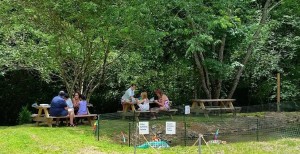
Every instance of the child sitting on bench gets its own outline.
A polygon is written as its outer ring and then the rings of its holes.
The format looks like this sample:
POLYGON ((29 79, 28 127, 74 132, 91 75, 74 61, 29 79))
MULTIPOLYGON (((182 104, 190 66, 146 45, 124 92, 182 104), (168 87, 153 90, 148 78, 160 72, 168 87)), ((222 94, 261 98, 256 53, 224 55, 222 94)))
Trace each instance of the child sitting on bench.
POLYGON ((142 92, 141 94, 141 98, 143 99, 140 100, 136 99, 137 104, 139 107, 139 109, 137 110, 142 111, 149 111, 149 107, 150 109, 149 104, 149 100, 147 96, 147 92, 142 92))

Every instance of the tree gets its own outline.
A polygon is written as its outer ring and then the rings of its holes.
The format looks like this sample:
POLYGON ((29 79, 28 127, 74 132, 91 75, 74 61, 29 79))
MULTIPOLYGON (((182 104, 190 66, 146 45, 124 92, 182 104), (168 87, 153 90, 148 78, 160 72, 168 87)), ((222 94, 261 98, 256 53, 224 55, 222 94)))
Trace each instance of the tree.
MULTIPOLYGON (((25 20, 20 21, 16 20, 12 23, 6 23, 8 28, 13 24, 26 27, 25 29, 33 29, 32 34, 40 33, 38 39, 45 43, 41 46, 37 46, 33 44, 28 44, 21 50, 14 48, 14 51, 23 51, 19 54, 23 57, 19 60, 14 56, 10 56, 14 61, 21 61, 24 67, 40 70, 44 77, 50 79, 54 77, 59 77, 64 83, 69 93, 73 93, 76 90, 84 94, 89 99, 95 89, 105 83, 109 76, 110 70, 114 69, 113 65, 121 55, 142 43, 135 45, 138 38, 142 38, 142 33, 141 25, 136 25, 134 19, 135 8, 131 8, 129 3, 121 1, 107 2, 99 2, 63 1, 58 2, 54 1, 28 1, 9 3, 5 0, 7 9, 15 10, 16 14, 10 14, 6 12, 11 17, 20 19, 21 17, 25 20), (31 57, 27 59, 23 58, 24 54, 23 52, 29 52, 31 57), (28 64, 34 62, 34 66, 28 64)), ((8 20, 3 13, 4 18, 8 20)))
MULTIPOLYGON (((267 25, 269 12, 275 6, 279 4, 269 0, 261 3, 250 1, 243 2, 239 1, 229 1, 222 0, 218 1, 207 1, 203 2, 195 1, 181 1, 169 2, 160 1, 154 5, 165 11, 163 15, 154 14, 155 19, 161 22, 155 26, 159 29, 164 30, 168 32, 165 38, 168 41, 174 39, 180 45, 186 43, 182 46, 185 50, 184 52, 193 59, 196 67, 199 73, 200 85, 207 98, 232 97, 244 70, 253 53, 267 38, 261 33, 267 33, 268 29, 267 25)), ((182 50, 178 49, 177 52, 182 50)))

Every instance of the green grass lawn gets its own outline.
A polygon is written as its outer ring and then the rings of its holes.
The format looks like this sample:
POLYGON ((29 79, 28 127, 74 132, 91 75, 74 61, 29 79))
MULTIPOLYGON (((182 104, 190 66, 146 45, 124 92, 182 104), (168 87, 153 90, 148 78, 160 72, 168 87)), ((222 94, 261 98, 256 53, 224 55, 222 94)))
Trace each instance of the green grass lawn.
MULTIPOLYGON (((134 148, 126 145, 122 145, 111 140, 110 134, 114 133, 109 129, 116 125, 116 121, 105 120, 108 125, 102 125, 106 127, 101 129, 100 140, 98 142, 93 133, 91 126, 84 125, 76 127, 55 127, 51 128, 43 126, 36 127, 32 124, 8 127, 0 127, 0 154, 10 153, 8 154, 15 153, 134 153, 134 148)), ((276 153, 281 154, 289 153, 291 154, 300 152, 300 138, 284 138, 267 142, 252 142, 232 143, 221 145, 212 145, 208 146, 202 145, 201 149, 202 153, 218 153, 239 154, 244 153, 255 154, 259 153, 264 154, 272 154, 276 153)), ((136 153, 151 153, 155 154, 160 153, 164 154, 175 153, 173 154, 182 153, 197 154, 198 146, 183 147, 185 146, 177 146, 165 149, 137 149, 136 153)), ((119 128, 126 127, 127 122, 123 122, 123 125, 118 125, 119 128)))

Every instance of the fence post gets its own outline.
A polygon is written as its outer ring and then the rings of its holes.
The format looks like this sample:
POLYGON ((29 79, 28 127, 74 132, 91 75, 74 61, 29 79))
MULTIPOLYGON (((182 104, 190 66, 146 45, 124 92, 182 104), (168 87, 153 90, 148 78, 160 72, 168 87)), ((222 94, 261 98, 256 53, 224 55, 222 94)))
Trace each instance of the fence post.
POLYGON ((202 134, 199 134, 199 142, 198 149, 198 153, 201 154, 201 144, 202 134))
POLYGON ((138 128, 135 124, 134 122, 135 134, 134 147, 134 154, 136 154, 136 152, 137 144, 136 146, 137 142, 138 132, 138 128))
POLYGON ((128 141, 128 145, 130 148, 131 140, 131 123, 129 121, 128 125, 129 123, 129 131, 128 129, 129 134, 128 137, 129 135, 128 141))
POLYGON ((276 102, 277 106, 277 112, 280 112, 280 73, 277 73, 277 104, 276 102))
POLYGON ((256 133, 256 139, 258 143, 259 140, 259 119, 257 119, 256 124, 257 124, 256 133))
POLYGON ((133 122, 135 122, 135 114, 136 114, 134 110, 133 112, 133 122))
POLYGON ((99 142, 99 130, 100 124, 99 123, 100 115, 98 113, 97 122, 97 139, 99 142))
MULTIPOLYGON (((186 114, 184 112, 184 130, 185 132, 184 141, 186 147, 186 140, 187 136, 186 127, 186 114)), ((185 104, 182 105, 185 107, 185 104)))

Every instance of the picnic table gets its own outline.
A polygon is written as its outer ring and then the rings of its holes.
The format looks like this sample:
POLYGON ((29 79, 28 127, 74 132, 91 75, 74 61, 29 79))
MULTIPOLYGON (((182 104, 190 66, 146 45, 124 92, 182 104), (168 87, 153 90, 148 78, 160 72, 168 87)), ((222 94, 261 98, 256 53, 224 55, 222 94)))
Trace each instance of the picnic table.
MULTIPOLYGON (((139 121, 138 117, 140 114, 140 112, 151 112, 149 111, 139 111, 135 109, 135 104, 137 104, 132 102, 130 103, 124 103, 123 106, 123 110, 121 111, 122 113, 122 119, 125 119, 126 116, 134 116, 134 118, 138 121, 139 121)), ((152 101, 151 103, 153 103, 152 101)))
MULTIPOLYGON (((175 109, 170 109, 166 111, 153 110, 151 109, 147 111, 140 111, 135 109, 135 104, 137 103, 133 102, 135 103, 127 103, 123 104, 124 106, 123 110, 121 111, 122 113, 122 119, 125 119, 125 116, 134 116, 137 122, 138 120, 139 122, 139 118, 137 118, 141 115, 139 114, 145 114, 156 113, 160 112, 168 114, 171 118, 172 119, 173 119, 172 115, 176 113, 179 110, 175 109)), ((154 101, 151 101, 149 102, 150 104, 155 103, 154 101)), ((173 101, 169 101, 170 107, 172 103, 172 102, 173 101)))
POLYGON ((209 113, 212 111, 217 111, 219 112, 221 111, 232 112, 235 116, 237 111, 238 112, 239 112, 241 108, 239 107, 234 107, 233 102, 237 100, 234 99, 192 99, 191 102, 192 100, 191 112, 195 112, 197 116, 200 113, 204 113, 205 116, 208 117, 208 113, 209 113))
MULTIPOLYGON (((50 108, 50 104, 40 104, 40 105, 33 107, 35 108, 39 111, 38 112, 37 114, 33 114, 30 116, 34 119, 32 120, 37 122, 36 123, 37 127, 39 124, 40 123, 45 123, 50 127, 52 127, 53 119, 66 119, 67 123, 68 122, 69 116, 59 116, 61 117, 50 116, 48 109, 50 108)), ((97 115, 98 114, 90 114, 89 110, 87 107, 88 113, 87 115, 75 115, 74 118, 87 118, 88 121, 91 126, 93 125, 93 121, 97 115)), ((94 105, 90 104, 88 106, 92 107, 94 105)))
POLYGON ((52 120, 48 117, 50 116, 48 110, 50 107, 50 105, 48 104, 42 104, 38 106, 35 106, 35 107, 38 111, 38 113, 36 114, 32 114, 33 121, 37 121, 36 122, 37 127, 39 124, 39 123, 44 122, 48 124, 48 126, 52 126, 52 120))

